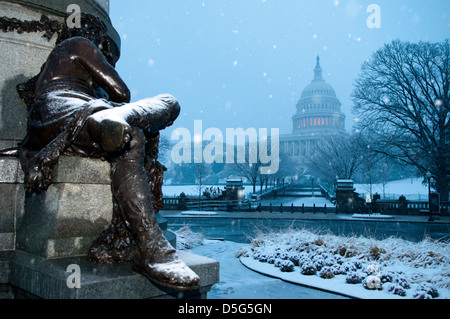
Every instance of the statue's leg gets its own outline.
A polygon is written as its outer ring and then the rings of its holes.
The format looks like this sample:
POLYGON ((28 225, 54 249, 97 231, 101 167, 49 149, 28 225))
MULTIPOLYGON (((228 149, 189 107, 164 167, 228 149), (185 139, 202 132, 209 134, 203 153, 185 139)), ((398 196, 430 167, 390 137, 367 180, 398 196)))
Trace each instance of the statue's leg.
POLYGON ((133 103, 125 104, 121 106, 97 112, 90 116, 88 120, 88 128, 91 135, 102 147, 106 151, 111 152, 121 148, 129 141, 131 129, 131 126, 143 129, 148 129, 153 132, 157 132, 173 124, 180 112, 180 107, 177 100, 172 95, 159 95, 153 98, 144 99, 133 103))
POLYGON ((119 205, 127 226, 133 234, 137 247, 133 261, 133 269, 143 274, 156 283, 179 290, 198 289, 199 277, 179 259, 175 250, 166 239, 158 224, 153 206, 151 189, 147 181, 147 175, 144 167, 145 149, 145 137, 142 129, 133 128, 129 147, 112 161, 112 188, 113 194, 119 205))

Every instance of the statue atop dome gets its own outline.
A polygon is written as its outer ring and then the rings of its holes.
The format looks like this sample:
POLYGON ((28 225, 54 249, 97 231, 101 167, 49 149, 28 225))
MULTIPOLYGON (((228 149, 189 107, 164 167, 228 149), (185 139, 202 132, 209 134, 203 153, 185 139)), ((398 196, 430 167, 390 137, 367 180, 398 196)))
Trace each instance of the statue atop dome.
POLYGON ((317 61, 316 66, 314 70, 314 75, 315 73, 314 80, 315 81, 323 81, 322 72, 323 71, 320 65, 320 56, 318 55, 316 59, 317 61))

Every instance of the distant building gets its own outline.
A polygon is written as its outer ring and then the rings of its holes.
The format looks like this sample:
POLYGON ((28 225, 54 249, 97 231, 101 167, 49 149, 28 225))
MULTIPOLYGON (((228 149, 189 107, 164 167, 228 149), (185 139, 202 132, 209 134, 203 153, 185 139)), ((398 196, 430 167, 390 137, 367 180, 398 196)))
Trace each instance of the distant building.
POLYGON ((296 106, 297 110, 296 114, 292 117, 293 123, 293 130, 291 134, 280 135, 280 150, 282 154, 286 154, 293 158, 300 163, 303 163, 306 155, 312 155, 315 153, 316 145, 322 137, 345 132, 345 121, 346 117, 341 111, 341 105, 332 86, 323 79, 319 55, 316 66, 314 70, 314 77, 312 81, 303 91, 300 99, 296 106))

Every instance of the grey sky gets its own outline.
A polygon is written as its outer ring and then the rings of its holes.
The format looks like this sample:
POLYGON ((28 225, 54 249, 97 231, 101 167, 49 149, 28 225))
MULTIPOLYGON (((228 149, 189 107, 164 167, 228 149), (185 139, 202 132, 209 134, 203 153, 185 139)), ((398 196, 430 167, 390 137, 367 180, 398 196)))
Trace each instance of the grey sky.
POLYGON ((171 93, 178 98, 182 107, 182 113, 172 128, 184 127, 193 131, 194 120, 203 120, 203 128, 216 127, 224 131, 228 128, 279 128, 281 133, 290 133, 292 129, 292 116, 303 89, 312 80, 316 56, 320 55, 325 80, 333 86, 347 116, 347 130, 353 123, 350 95, 353 83, 359 72, 362 63, 384 44, 398 38, 404 41, 444 41, 450 35, 450 0, 409 1, 385 0, 321 0, 315 1, 293 0, 111 0, 111 19, 122 39, 122 57, 117 66, 118 70, 131 89, 133 101, 161 93, 171 93), (381 28, 369 29, 366 22, 369 15, 366 8, 371 4, 377 4, 381 10, 381 28))

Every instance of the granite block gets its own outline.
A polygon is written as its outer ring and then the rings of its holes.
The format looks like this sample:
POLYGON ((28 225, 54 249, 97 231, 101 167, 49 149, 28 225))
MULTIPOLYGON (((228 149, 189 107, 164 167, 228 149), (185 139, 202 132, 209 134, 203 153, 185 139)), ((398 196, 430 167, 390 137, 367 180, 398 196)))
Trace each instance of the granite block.
POLYGON ((12 285, 28 292, 40 298, 49 299, 161 299, 204 298, 213 285, 219 282, 219 263, 212 259, 195 255, 182 251, 177 252, 181 259, 194 271, 202 278, 200 282, 201 290, 188 292, 182 292, 158 286, 152 283, 144 276, 131 270, 131 263, 125 263, 110 265, 92 263, 83 258, 67 258, 50 260, 21 251, 16 251, 11 261, 11 268, 9 280, 12 285), (81 288, 68 288, 67 280, 71 273, 67 272, 68 265, 75 265, 80 267, 81 288))

